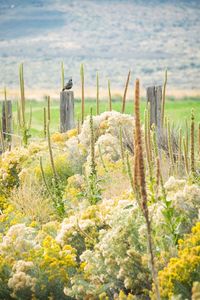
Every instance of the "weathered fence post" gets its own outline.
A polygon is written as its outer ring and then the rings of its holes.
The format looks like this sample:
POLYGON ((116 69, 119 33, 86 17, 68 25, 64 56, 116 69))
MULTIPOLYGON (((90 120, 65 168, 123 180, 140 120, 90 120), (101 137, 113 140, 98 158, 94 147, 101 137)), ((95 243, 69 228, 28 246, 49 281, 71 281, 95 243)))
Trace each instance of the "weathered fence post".
POLYGON ((155 124, 155 125, 157 129, 157 133, 160 137, 162 129, 162 118, 161 114, 162 102, 162 86, 153 86, 147 88, 147 102, 150 102, 150 125, 155 124))
POLYGON ((10 135, 12 131, 12 104, 11 100, 7 100, 2 102, 2 125, 3 137, 9 141, 11 140, 11 135, 10 135))
POLYGON ((75 124, 74 119, 74 95, 73 91, 65 91, 67 90, 60 92, 60 132, 65 132, 70 129, 74 128, 75 124))

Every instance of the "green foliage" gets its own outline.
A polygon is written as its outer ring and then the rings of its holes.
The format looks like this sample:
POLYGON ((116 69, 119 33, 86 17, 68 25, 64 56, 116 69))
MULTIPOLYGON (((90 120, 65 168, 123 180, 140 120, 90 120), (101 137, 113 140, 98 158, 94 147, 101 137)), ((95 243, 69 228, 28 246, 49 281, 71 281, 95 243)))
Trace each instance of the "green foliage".
POLYGON ((26 123, 26 113, 25 115, 26 105, 25 96, 24 81, 23 64, 20 64, 19 69, 20 88, 21 97, 19 102, 18 105, 19 110, 18 111, 18 122, 20 129, 22 133, 22 140, 24 145, 26 146, 28 143, 28 139, 31 137, 30 132, 31 121, 32 115, 32 111, 30 114, 28 123, 26 123))

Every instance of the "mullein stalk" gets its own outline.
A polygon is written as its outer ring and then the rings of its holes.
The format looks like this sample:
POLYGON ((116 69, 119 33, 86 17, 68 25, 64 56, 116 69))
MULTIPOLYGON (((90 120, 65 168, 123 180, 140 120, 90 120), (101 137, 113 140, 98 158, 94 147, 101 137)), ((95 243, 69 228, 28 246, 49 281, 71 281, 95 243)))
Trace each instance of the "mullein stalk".
POLYGON ((61 89, 63 89, 65 84, 65 83, 64 80, 65 82, 64 73, 64 64, 65 63, 61 62, 61 89))
POLYGON ((148 148, 152 145, 149 145, 149 138, 148 121, 148 111, 149 110, 145 109, 144 117, 145 131, 144 133, 145 137, 145 145, 147 161, 148 165, 150 181, 151 181, 153 176, 152 171, 152 164, 150 151, 152 151, 148 148))
POLYGON ((189 133, 188 124, 187 120, 185 121, 186 127, 186 137, 185 141, 186 143, 187 153, 189 153, 189 133))
POLYGON ((140 191, 139 186, 140 188, 139 179, 139 166, 138 149, 138 145, 135 145, 134 150, 134 174, 133 181, 134 189, 136 200, 138 204, 141 209, 142 210, 140 198, 140 191))
POLYGON ((148 135, 148 113, 147 109, 145 109, 144 116, 144 121, 145 129, 144 133, 145 139, 145 147, 147 160, 149 169, 149 174, 150 172, 150 155, 149 150, 148 135))
POLYGON ((160 170, 159 157, 156 157, 156 199, 158 197, 158 193, 160 182, 160 170))
POLYGON ((150 103, 148 103, 147 106, 147 130, 148 144, 149 154, 149 158, 152 166, 152 161, 153 157, 152 150, 151 133, 151 129, 150 118, 150 103))
MULTIPOLYGON (((127 171, 129 178, 131 186, 133 192, 135 193, 135 188, 134 183, 133 176, 130 163, 129 159, 129 155, 127 151, 126 153, 126 159, 127 171)), ((138 200, 137 197, 136 199, 138 200)))
POLYGON ((165 78, 163 88, 162 103, 162 107, 161 116, 162 128, 164 124, 165 106, 166 90, 167 80, 167 68, 165 71, 165 78))
POLYGON ((7 135, 8 131, 8 109, 7 94, 6 87, 4 87, 4 96, 5 110, 5 128, 6 140, 8 140, 9 135, 7 135))
POLYGON ((184 162, 186 173, 189 174, 189 165, 188 156, 187 145, 186 140, 187 139, 183 138, 183 142, 184 154, 184 162))
POLYGON ((120 125, 119 133, 120 147, 121 157, 123 166, 123 170, 125 170, 125 159, 124 150, 123 139, 123 135, 122 128, 120 125))
POLYGON ((2 152, 5 152, 5 143, 3 134, 2 123, 0 118, 0 134, 1 140, 2 152))
POLYGON ((46 138, 47 134, 47 118, 46 107, 44 107, 43 110, 43 126, 44 138, 46 138))
POLYGON ((178 166, 179 170, 181 170, 182 162, 182 130, 180 127, 179 132, 179 141, 178 156, 178 166))
POLYGON ((84 96, 84 66, 85 65, 81 64, 80 72, 81 78, 81 92, 82 90, 81 99, 81 124, 83 124, 84 120, 84 107, 85 109, 84 101, 85 103, 84 99, 85 101, 84 96))
POLYGON ((142 137, 140 121, 140 99, 139 88, 140 88, 138 79, 136 79, 135 90, 135 101, 134 105, 135 111, 135 144, 137 151, 138 152, 136 156, 135 167, 136 169, 138 166, 139 178, 139 184, 141 199, 141 208, 145 219, 147 230, 147 236, 148 246, 150 257, 152 276, 154 282, 156 293, 157 300, 161 299, 160 298, 160 295, 158 282, 157 273, 155 265, 155 260, 154 255, 152 238, 151 225, 149 214, 148 205, 146 186, 145 171, 143 154, 142 141, 142 137))
POLYGON ((19 130, 21 126, 21 121, 20 106, 18 102, 17 103, 17 119, 18 133, 19 135, 19 130))
POLYGON ((30 130, 32 122, 32 107, 30 103, 30 109, 29 116, 29 120, 27 126, 28 130, 30 130))
POLYGON ((51 165, 52 169, 53 175, 56 185, 58 184, 58 177, 55 167, 54 161, 52 148, 51 143, 50 131, 49 126, 50 123, 48 119, 47 126, 47 130, 48 146, 49 152, 51 165))
POLYGON ((156 160, 157 156, 158 158, 159 152, 157 141, 156 130, 155 124, 153 124, 152 127, 152 138, 153 142, 154 156, 156 160))
POLYGON ((25 123, 25 100, 24 83, 24 77, 23 68, 23 64, 20 64, 19 69, 20 84, 20 88, 21 98, 20 105, 22 120, 22 125, 24 128, 26 124, 25 123))
POLYGON ((110 80, 108 80, 108 94, 109 98, 108 96, 109 102, 109 111, 112 111, 112 100, 111 93, 110 80))
POLYGON ((91 170, 91 174, 96 176, 96 170, 95 153, 95 141, 94 132, 93 121, 93 117, 92 108, 90 108, 90 133, 91 137, 90 135, 91 140, 90 144, 91 158, 91 166, 90 164, 91 170))
POLYGON ((47 191, 49 195, 53 198, 53 196, 48 186, 47 181, 45 175, 44 169, 43 168, 42 157, 40 157, 40 168, 42 176, 43 181, 47 191))
POLYGON ((161 169, 160 164, 160 159, 161 158, 157 157, 156 162, 156 166, 157 170, 156 174, 157 180, 157 185, 158 187, 160 183, 160 185, 162 190, 162 194, 165 199, 166 199, 166 193, 163 180, 161 169))
POLYGON ((80 120, 78 116, 77 123, 77 132, 79 135, 81 131, 80 126, 80 120))
POLYGON ((190 170, 193 176, 195 172, 195 152, 194 147, 195 149, 194 144, 195 140, 194 136, 195 132, 194 133, 195 129, 194 116, 194 112, 192 108, 191 115, 191 132, 190 136, 191 140, 190 145, 190 157, 191 155, 190 162, 190 170))
POLYGON ((200 122, 198 125, 198 149, 199 161, 200 159, 200 122))
POLYGON ((51 115, 51 107, 50 96, 47 96, 47 119, 50 123, 51 115))
POLYGON ((126 98, 128 87, 130 79, 131 72, 129 71, 126 82, 125 87, 124 93, 122 101, 122 111, 120 112, 124 113, 125 112, 126 98))
POLYGON ((100 144, 98 144, 98 149, 101 162, 103 167, 106 173, 107 171, 108 173, 108 171, 104 162, 103 156, 102 153, 100 144))
POLYGON ((168 149, 170 161, 171 168, 170 168, 173 174, 174 172, 174 162, 173 153, 171 139, 171 130, 169 121, 168 119, 167 126, 167 135, 168 145, 168 149))
POLYGON ((24 79, 23 64, 20 64, 19 69, 20 88, 20 92, 21 98, 20 96, 19 110, 20 118, 19 116, 20 127, 22 131, 23 136, 22 141, 23 139, 23 144, 26 146, 28 142, 28 138, 30 137, 29 130, 27 127, 25 116, 25 94, 24 83, 24 79))
POLYGON ((96 87, 97 91, 96 98, 96 114, 99 115, 99 76, 97 71, 96 76, 96 87))

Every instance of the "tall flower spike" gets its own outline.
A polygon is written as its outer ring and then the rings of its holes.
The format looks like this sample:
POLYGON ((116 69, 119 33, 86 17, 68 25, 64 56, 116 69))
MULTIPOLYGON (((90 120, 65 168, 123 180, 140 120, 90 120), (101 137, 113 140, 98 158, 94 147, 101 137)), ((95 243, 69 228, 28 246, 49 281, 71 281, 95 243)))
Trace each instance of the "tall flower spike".
MULTIPOLYGON (((135 133, 135 146, 138 152, 136 155, 137 158, 136 163, 138 164, 139 180, 140 189, 142 200, 142 205, 143 211, 146 211, 147 205, 147 199, 146 186, 145 177, 144 162, 142 144, 142 138, 140 120, 140 111, 139 86, 139 81, 137 78, 135 86, 135 133)), ((136 168, 138 167, 136 166, 135 166, 136 168)))
POLYGON ((145 175, 144 162, 142 144, 142 136, 140 122, 140 88, 139 81, 140 80, 136 79, 135 88, 135 101, 134 105, 135 109, 135 149, 137 149, 136 154, 135 167, 137 168, 138 166, 139 180, 139 185, 141 197, 141 208, 145 219, 147 230, 147 239, 149 252, 150 256, 150 260, 152 275, 153 280, 155 285, 156 295, 157 300, 160 300, 160 296, 156 267, 155 269, 154 255, 152 239, 151 232, 151 226, 147 202, 147 197, 146 186, 145 175))
POLYGON ((95 141, 94 132, 93 121, 93 117, 92 108, 90 108, 90 133, 91 137, 89 138, 91 138, 90 142, 91 152, 91 173, 92 175, 96 175, 96 170, 95 153, 95 141))
POLYGON ((195 161, 194 146, 194 132, 195 128, 194 117, 194 112, 192 108, 191 115, 191 141, 190 145, 191 149, 190 153, 191 155, 191 172, 194 176, 195 170, 195 161))

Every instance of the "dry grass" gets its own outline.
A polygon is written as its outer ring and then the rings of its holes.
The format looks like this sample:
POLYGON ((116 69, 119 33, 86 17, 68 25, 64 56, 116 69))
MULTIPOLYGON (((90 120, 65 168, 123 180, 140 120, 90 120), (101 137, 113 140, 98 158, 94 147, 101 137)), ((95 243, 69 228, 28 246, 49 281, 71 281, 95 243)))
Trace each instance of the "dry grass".
POLYGON ((127 173, 123 172, 122 167, 124 166, 121 166, 121 168, 115 169, 111 171, 109 171, 109 175, 107 175, 107 177, 104 183, 103 184, 102 198, 111 199, 118 198, 116 199, 124 198, 123 196, 131 189, 130 182, 127 173))
POLYGON ((26 216, 30 217, 33 220, 38 221, 42 223, 48 222, 50 220, 51 216, 53 213, 53 208, 50 202, 50 200, 44 197, 42 192, 42 188, 37 185, 31 183, 29 184, 24 184, 18 188, 14 189, 10 197, 10 203, 18 210, 26 216))

